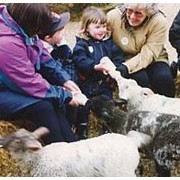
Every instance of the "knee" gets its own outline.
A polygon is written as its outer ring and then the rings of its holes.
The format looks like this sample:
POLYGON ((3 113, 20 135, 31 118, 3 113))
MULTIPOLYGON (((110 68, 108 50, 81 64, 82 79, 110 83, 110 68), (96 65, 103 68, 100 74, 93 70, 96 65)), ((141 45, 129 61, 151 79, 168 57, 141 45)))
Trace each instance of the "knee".
POLYGON ((164 75, 158 76, 157 79, 156 77, 152 83, 153 89, 154 87, 154 90, 156 93, 170 97, 174 97, 175 95, 175 84, 173 79, 171 75, 166 74, 162 74, 164 75))

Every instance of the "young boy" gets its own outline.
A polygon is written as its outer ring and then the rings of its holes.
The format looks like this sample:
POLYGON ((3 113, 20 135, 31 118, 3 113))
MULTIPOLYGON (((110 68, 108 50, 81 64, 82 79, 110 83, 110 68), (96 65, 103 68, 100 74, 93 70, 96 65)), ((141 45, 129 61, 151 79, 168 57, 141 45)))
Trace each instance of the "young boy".
POLYGON ((55 59, 61 62, 63 67, 70 75, 73 81, 76 82, 77 80, 75 65, 71 57, 72 55, 72 51, 68 45, 67 44, 64 37, 65 31, 65 27, 70 20, 70 13, 66 12, 59 15, 55 13, 54 14, 53 21, 50 27, 46 29, 39 36, 43 41, 44 46, 52 56, 55 59))
MULTIPOLYGON (((52 24, 39 35, 40 38, 43 42, 44 46, 52 56, 53 58, 61 63, 63 68, 67 71, 70 76, 72 81, 77 82, 77 78, 75 66, 74 62, 71 58, 72 54, 72 50, 70 48, 66 43, 64 37, 65 31, 65 27, 70 20, 70 13, 66 12, 59 15, 55 13, 53 15, 52 24)), ((66 109, 67 116, 71 124, 75 124, 74 123, 76 120, 77 108, 68 106, 66 109)))

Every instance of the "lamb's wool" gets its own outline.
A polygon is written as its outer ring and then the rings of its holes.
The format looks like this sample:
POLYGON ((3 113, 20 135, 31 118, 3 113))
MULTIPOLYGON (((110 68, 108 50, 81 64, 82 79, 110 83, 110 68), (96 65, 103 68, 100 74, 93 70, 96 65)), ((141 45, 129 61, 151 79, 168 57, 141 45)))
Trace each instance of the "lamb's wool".
POLYGON ((152 89, 140 87, 136 82, 135 80, 130 79, 126 79, 120 76, 118 72, 116 72, 115 76, 117 76, 116 80, 118 85, 119 94, 119 98, 121 98, 127 100, 127 109, 130 111, 148 111, 162 113, 178 115, 180 116, 180 111, 178 107, 180 107, 180 99, 178 98, 174 98, 168 97, 161 95, 153 93, 152 89))
POLYGON ((100 97, 95 97, 91 99, 88 103, 90 108, 94 113, 96 115, 103 120, 111 131, 117 133, 126 134, 130 130, 134 130, 142 132, 151 135, 153 138, 151 143, 148 147, 149 152, 146 153, 153 157, 158 166, 157 170, 160 175, 170 175, 170 171, 175 167, 173 163, 175 160, 176 162, 180 161, 180 143, 179 139, 180 135, 180 116, 168 114, 153 112, 147 111, 143 111, 125 112, 116 107, 112 100, 104 96, 98 96, 100 97))
POLYGON ((119 93, 119 97, 128 101, 127 106, 128 106, 128 110, 132 111, 136 110, 139 111, 143 110, 144 111, 151 111, 156 112, 169 114, 180 115, 180 112, 178 107, 180 107, 180 99, 178 98, 172 98, 157 94, 153 93, 154 92, 149 89, 140 87, 135 80, 123 78, 118 70, 117 72, 115 66, 110 60, 106 59, 100 63, 99 66, 103 66, 106 67, 108 73, 112 78, 116 80, 118 87, 119 93), (104 63, 105 60, 105 65, 104 63))
POLYGON ((9 139, 5 137, 1 139, 0 144, 10 152, 19 162, 22 168, 28 172, 30 177, 31 176, 74 176, 135 176, 135 169, 137 168, 139 161, 139 155, 138 148, 142 144, 147 144, 150 140, 150 136, 145 135, 145 134, 133 131, 130 131, 127 136, 119 134, 108 134, 93 138, 70 143, 61 142, 57 143, 53 143, 44 147, 40 146, 37 140, 33 139, 33 135, 29 134, 26 138, 20 136, 17 138, 22 139, 21 146, 22 148, 15 149, 16 145, 16 140, 15 136, 11 135, 9 139), (38 148, 42 148, 35 152, 31 151, 38 148), (30 146, 32 150, 28 149, 30 146))

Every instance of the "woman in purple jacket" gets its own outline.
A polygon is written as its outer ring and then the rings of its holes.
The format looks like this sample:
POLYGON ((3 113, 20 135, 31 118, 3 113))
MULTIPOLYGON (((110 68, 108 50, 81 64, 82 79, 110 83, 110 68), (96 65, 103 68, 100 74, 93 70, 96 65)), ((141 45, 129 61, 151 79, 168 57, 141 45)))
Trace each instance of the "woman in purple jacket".
POLYGON ((52 14, 47 4, 25 3, 19 4, 13 4, 9 6, 0 6, 0 83, 0 117, 4 119, 15 119, 24 118, 34 122, 38 126, 46 126, 50 131, 49 136, 45 139, 45 143, 47 144, 52 142, 63 141, 69 142, 78 140, 73 133, 64 113, 64 106, 67 104, 74 106, 78 106, 80 103, 76 95, 77 94, 83 95, 78 87, 74 82, 70 80, 70 76, 62 69, 62 65, 59 62, 55 61, 43 46, 41 42, 36 34, 39 33, 51 23, 52 18, 52 14))

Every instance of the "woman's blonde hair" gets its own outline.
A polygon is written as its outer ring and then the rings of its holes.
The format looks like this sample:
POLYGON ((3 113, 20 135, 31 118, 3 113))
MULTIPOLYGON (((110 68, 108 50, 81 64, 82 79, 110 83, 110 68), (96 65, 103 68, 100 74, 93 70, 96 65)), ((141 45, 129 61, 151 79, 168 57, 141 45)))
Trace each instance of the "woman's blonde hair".
POLYGON ((94 7, 87 7, 83 12, 81 20, 81 25, 79 33, 79 35, 87 39, 89 35, 87 31, 87 29, 89 25, 89 24, 93 23, 97 24, 96 23, 104 24, 107 23, 107 19, 106 15, 102 9, 94 7))
POLYGON ((147 16, 149 16, 149 17, 155 14, 159 11, 158 6, 158 4, 156 3, 125 3, 124 5, 126 9, 128 7, 140 9, 146 12, 147 16))

